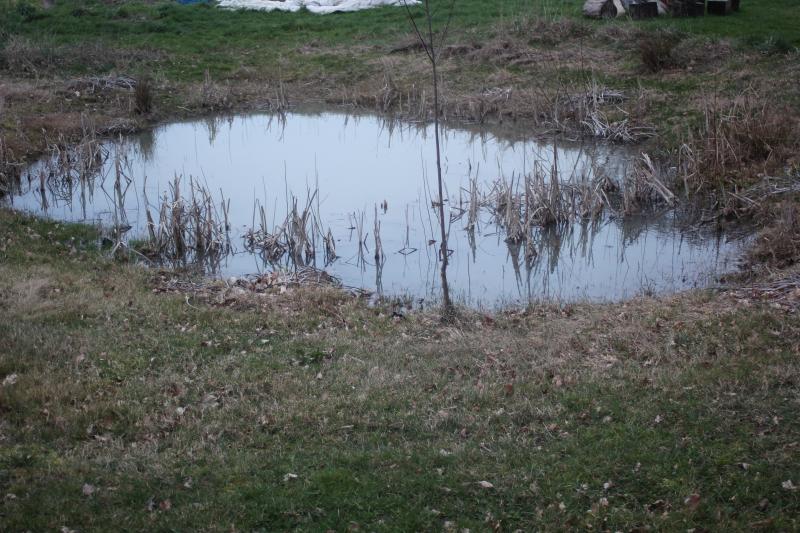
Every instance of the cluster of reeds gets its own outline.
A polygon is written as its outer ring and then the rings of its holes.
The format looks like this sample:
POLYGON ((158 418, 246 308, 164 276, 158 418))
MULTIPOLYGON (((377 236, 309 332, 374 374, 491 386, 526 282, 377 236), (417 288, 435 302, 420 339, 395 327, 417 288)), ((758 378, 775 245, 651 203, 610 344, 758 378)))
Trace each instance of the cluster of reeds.
POLYGON ((648 154, 642 153, 641 157, 634 161, 631 170, 624 175, 622 181, 620 189, 620 201, 619 211, 624 215, 631 215, 656 205, 674 205, 676 200, 675 194, 664 182, 665 173, 658 169, 648 154))
POLYGON ((496 222, 504 231, 508 242, 519 242, 524 240, 533 227, 544 227, 586 219, 596 218, 602 213, 605 199, 601 192, 607 180, 598 177, 574 174, 564 181, 555 162, 548 171, 539 164, 535 165, 534 170, 526 175, 509 180, 501 179, 495 182, 488 194, 484 196, 484 201, 492 211, 496 222))
POLYGON ((188 181, 188 190, 185 195, 182 189, 183 178, 177 174, 170 184, 169 191, 163 193, 159 201, 158 220, 154 219, 150 210, 145 190, 146 215, 151 255, 178 265, 184 266, 191 263, 203 264, 215 270, 221 259, 231 251, 229 236, 229 214, 230 202, 222 196, 217 205, 207 188, 192 177, 188 181))
POLYGON ((451 223, 466 218, 464 227, 469 237, 480 222, 482 213, 489 212, 490 224, 495 224, 509 244, 525 243, 526 251, 535 249, 530 242, 537 229, 572 225, 577 222, 590 222, 600 220, 606 211, 617 217, 624 217, 663 206, 674 206, 677 199, 671 189, 672 177, 644 153, 633 162, 627 172, 614 179, 607 175, 598 164, 582 169, 558 169, 557 149, 554 149, 554 162, 547 168, 547 164, 536 162, 532 171, 524 175, 498 179, 482 191, 476 179, 471 179, 469 188, 462 190, 459 200, 451 210, 451 223))
POLYGON ((81 117, 83 135, 78 143, 69 143, 62 137, 48 143, 50 156, 46 161, 46 178, 50 180, 69 183, 79 180, 84 180, 92 178, 101 170, 109 156, 109 151, 97 137, 95 126, 86 117, 81 117))
POLYGON ((21 178, 21 166, 15 162, 12 152, 8 147, 4 138, 0 135, 0 197, 8 193, 18 186, 21 178))
MULTIPOLYGON (((94 126, 82 118, 84 135, 78 143, 70 144, 63 138, 48 141, 49 156, 29 168, 26 173, 28 187, 39 192, 43 209, 47 210, 50 202, 49 198, 71 202, 75 186, 81 187, 81 200, 84 202, 88 187, 90 195, 94 180, 101 174, 110 152, 96 136, 94 126)), ((0 173, 6 174, 7 180, 0 174, 0 190, 16 184, 17 189, 22 186, 22 174, 19 166, 12 163, 13 159, 7 154, 0 153, 7 164, 0 164, 0 173)), ((6 151, 0 140, 0 152, 6 151)))
POLYGON ((319 215, 318 190, 308 191, 305 203, 300 204, 299 199, 292 194, 287 198, 288 210, 283 222, 270 227, 268 223, 265 208, 257 200, 254 209, 253 224, 245 233, 244 238, 245 248, 252 253, 258 253, 268 264, 277 265, 286 262, 295 267, 316 266, 317 248, 322 248, 326 266, 336 260, 336 243, 331 230, 323 231, 319 215))
POLYGON ((704 110, 704 121, 680 149, 680 169, 687 194, 714 191, 731 191, 753 182, 759 174, 766 174, 779 168, 788 154, 797 148, 797 126, 793 121, 790 113, 786 113, 751 91, 730 102, 723 102, 716 98, 707 98, 704 110))

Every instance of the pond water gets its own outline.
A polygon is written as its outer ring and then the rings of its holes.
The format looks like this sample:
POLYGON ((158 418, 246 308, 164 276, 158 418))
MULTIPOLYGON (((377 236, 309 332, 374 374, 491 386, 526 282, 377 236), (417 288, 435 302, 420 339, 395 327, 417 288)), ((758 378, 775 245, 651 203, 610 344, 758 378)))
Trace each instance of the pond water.
MULTIPOLYGON (((259 10, 264 11, 274 11, 274 10, 295 12, 304 9, 317 14, 324 14, 354 11, 384 6, 404 6, 404 0, 219 0, 218 5, 223 8, 259 10)), ((408 5, 416 4, 417 0, 407 0, 408 5)))
MULTIPOLYGON (((130 226, 126 238, 145 238, 148 234, 147 210, 155 219, 176 175, 182 176, 184 193, 190 189, 189 180, 208 191, 218 217, 222 196, 227 206, 231 251, 215 265, 215 276, 237 276, 297 265, 284 255, 267 260, 264 253, 247 249, 245 235, 265 222, 266 232, 281 227, 294 197, 301 209, 310 205, 311 254, 300 260, 332 274, 346 285, 433 301, 439 296, 438 226, 433 202, 437 199, 433 129, 431 125, 390 122, 372 115, 358 116, 337 112, 294 112, 284 115, 259 114, 174 123, 113 142, 100 142, 91 178, 64 181, 53 172, 53 158, 46 158, 29 168, 11 202, 17 208, 59 220, 130 226), (324 253, 326 238, 335 242, 335 261, 324 253), (382 253, 376 261, 376 227, 382 253)), ((613 180, 627 173, 631 152, 607 146, 552 145, 525 138, 524 133, 501 134, 487 130, 444 128, 442 148, 450 255, 449 279, 454 298, 472 306, 491 307, 540 300, 620 300, 640 294, 672 292, 713 283, 719 274, 734 270, 742 245, 741 240, 684 226, 672 209, 624 218, 608 210, 591 220, 577 218, 570 222, 530 228, 524 241, 507 242, 507 233, 495 210, 501 183, 513 184, 536 169, 552 169, 554 159, 561 173, 594 181, 601 173, 613 180), (481 208, 470 215, 469 200, 480 197, 481 208)))

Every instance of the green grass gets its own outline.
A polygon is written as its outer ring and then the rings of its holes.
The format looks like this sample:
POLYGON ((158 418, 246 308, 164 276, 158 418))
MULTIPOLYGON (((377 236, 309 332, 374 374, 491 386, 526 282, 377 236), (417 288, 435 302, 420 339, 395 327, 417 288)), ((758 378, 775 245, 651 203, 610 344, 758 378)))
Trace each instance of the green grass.
POLYGON ((667 27, 694 34, 720 38, 729 38, 743 45, 761 45, 771 38, 781 39, 795 47, 800 46, 800 36, 796 29, 800 21, 800 2, 796 0, 772 0, 768 2, 759 2, 751 0, 742 0, 740 10, 728 16, 710 16, 680 19, 660 18, 654 21, 645 21, 645 28, 648 24, 663 27, 667 27))
MULTIPOLYGON (((221 10, 209 4, 183 5, 171 2, 129 2, 122 6, 87 0, 80 2, 60 2, 55 9, 44 11, 37 8, 15 9, 12 2, 0 17, 5 30, 0 35, 19 35, 38 40, 46 39, 57 45, 76 45, 90 43, 122 50, 154 50, 162 53, 161 59, 138 65, 138 69, 157 70, 175 80, 199 80, 207 68, 215 76, 227 76, 241 67, 275 68, 281 58, 291 54, 299 47, 310 45, 317 48, 360 47, 362 55, 365 48, 380 46, 411 35, 404 9, 384 8, 321 17, 308 12, 288 13, 221 10)), ((627 21, 593 22, 596 27, 609 24, 638 25, 645 29, 667 27, 697 35, 731 39, 744 45, 778 50, 799 45, 800 6, 797 0, 774 0, 768 3, 745 2, 741 11, 727 17, 707 17, 677 20, 666 17, 654 21, 636 22, 627 21)), ((468 34, 475 38, 488 34, 496 24, 538 17, 549 19, 562 16, 580 18, 580 2, 535 2, 531 0, 506 0, 502 2, 486 2, 482 0, 458 0, 452 23, 454 38, 468 34)), ((335 70, 347 67, 335 62, 326 66, 335 70)), ((436 25, 441 26, 447 18, 440 12, 436 25)))
POLYGON ((785 531, 799 528, 800 494, 781 487, 785 480, 800 484, 798 399, 800 322, 797 315, 754 302, 747 306, 701 293, 667 300, 640 300, 618 306, 577 306, 567 315, 556 309, 496 316, 492 327, 467 314, 459 326, 443 329, 434 317, 420 314, 394 322, 387 312, 334 292, 296 291, 263 299, 244 297, 232 306, 217 307, 194 295, 152 294, 152 273, 104 259, 89 228, 40 221, 0 210, 0 306, 0 381, 15 373, 17 382, 0 387, 0 490, 5 497, 0 516, 5 530, 147 530, 334 531, 485 530, 628 530, 639 527, 670 530, 765 527, 785 531))
MULTIPOLYGON (((105 46, 135 49, 154 49, 168 54, 169 60, 162 67, 169 76, 179 79, 198 79, 206 68, 216 75, 232 72, 240 65, 270 66, 280 57, 303 45, 313 44, 320 47, 373 46, 410 33, 404 9, 382 8, 353 13, 322 16, 303 11, 298 13, 235 11, 218 9, 209 4, 183 5, 171 2, 144 3, 130 2, 124 6, 126 17, 118 16, 119 7, 89 1, 85 2, 63 2, 51 11, 37 11, 37 15, 26 22, 17 16, 7 15, 9 32, 34 38, 50 38, 57 46, 99 41, 105 46)), ((493 4, 472 0, 461 3, 453 20, 454 27, 486 29, 493 23, 526 10, 531 3, 527 0, 512 0, 493 4)))

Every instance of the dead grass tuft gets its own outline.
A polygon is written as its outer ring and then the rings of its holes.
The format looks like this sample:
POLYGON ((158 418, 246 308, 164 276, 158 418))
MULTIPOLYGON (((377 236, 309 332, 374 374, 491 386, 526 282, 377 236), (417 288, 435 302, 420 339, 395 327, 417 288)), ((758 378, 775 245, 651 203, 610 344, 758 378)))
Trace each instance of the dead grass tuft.
POLYGON ((55 46, 46 41, 35 42, 28 38, 16 35, 11 35, 0 53, 0 66, 10 71, 25 75, 38 75, 41 70, 53 68, 58 62, 55 46))
POLYGON ((18 35, 11 35, 0 52, 0 70, 7 70, 16 76, 25 77, 39 77, 65 71, 76 70, 95 72, 104 72, 114 70, 120 71, 131 70, 134 65, 151 64, 159 59, 163 53, 147 49, 108 48, 99 42, 76 45, 58 45, 46 37, 34 39, 18 35))
POLYGON ((800 262, 800 206, 800 198, 788 198, 771 207, 773 221, 765 228, 760 231, 754 244, 748 251, 748 259, 754 264, 766 264, 776 268, 786 268, 800 262))
POLYGON ((638 41, 638 50, 643 69, 648 72, 652 73, 656 73, 666 69, 673 68, 680 66, 679 59, 675 52, 677 46, 681 40, 681 36, 674 32, 662 30, 641 35, 638 41))
POLYGON ((530 44, 538 43, 548 45, 556 45, 568 40, 588 37, 593 34, 593 30, 591 26, 582 21, 571 18, 557 18, 551 19, 535 17, 525 33, 526 34, 530 44))
POLYGON ((202 83, 194 87, 194 90, 189 94, 188 103, 189 107, 195 108, 208 111, 217 111, 229 109, 233 103, 232 90, 230 84, 223 84, 216 82, 212 79, 207 69, 204 74, 204 79, 202 83))
POLYGON ((707 100, 704 112, 704 122, 691 141, 683 146, 684 182, 689 193, 713 190, 731 191, 753 183, 759 176, 782 168, 797 146, 796 132, 797 128, 791 113, 768 102, 754 92, 727 104, 715 99, 707 100))
POLYGON ((153 103, 153 91, 151 81, 147 78, 142 78, 137 83, 134 90, 134 111, 138 114, 148 114, 152 111, 153 103))

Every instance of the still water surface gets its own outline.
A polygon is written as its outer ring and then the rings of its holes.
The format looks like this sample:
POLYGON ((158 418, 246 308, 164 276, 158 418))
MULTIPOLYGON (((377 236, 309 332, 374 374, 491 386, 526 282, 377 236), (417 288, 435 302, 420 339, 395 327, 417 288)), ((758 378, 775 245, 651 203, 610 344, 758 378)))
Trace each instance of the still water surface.
MULTIPOLYGON (((170 124, 105 145, 110 156, 89 189, 50 188, 43 199, 35 179, 24 180, 19 194, 11 199, 15 207, 60 220, 110 224, 114 221, 113 153, 124 153, 124 172, 128 179, 124 202, 130 238, 146 236, 145 194, 153 211, 175 175, 194 178, 214 194, 230 201, 231 241, 235 252, 224 259, 216 275, 237 276, 275 268, 258 256, 244 250, 242 235, 254 225, 254 205, 264 205, 270 224, 280 224, 286 213, 289 193, 304 202, 310 191, 319 191, 314 198, 322 233, 330 230, 336 241, 337 260, 325 266, 321 250, 315 264, 348 285, 435 301, 439 291, 436 212, 430 207, 436 196, 434 144, 431 125, 393 123, 372 115, 357 116, 336 112, 311 113, 293 112, 281 117, 269 114, 236 116, 170 124), (373 253, 376 210, 385 259, 377 265, 373 253), (357 229, 360 220, 367 251, 360 256, 357 229)), ((518 178, 537 166, 551 168, 555 155, 552 145, 479 130, 445 128, 442 147, 448 212, 454 219, 449 226, 451 255, 449 275, 454 296, 469 305, 487 307, 539 300, 621 300, 644 292, 663 293, 712 284, 717 275, 734 269, 742 246, 739 240, 683 227, 672 211, 625 218, 606 215, 593 222, 534 231, 535 257, 508 243, 490 215, 482 211, 473 241, 468 238, 458 207, 468 195, 471 178, 487 189, 497 178, 518 178)), ((632 153, 606 146, 559 146, 556 152, 560 172, 590 176, 602 172, 616 180, 625 172, 632 153)), ((28 172, 32 177, 42 170, 35 165, 28 172)))

